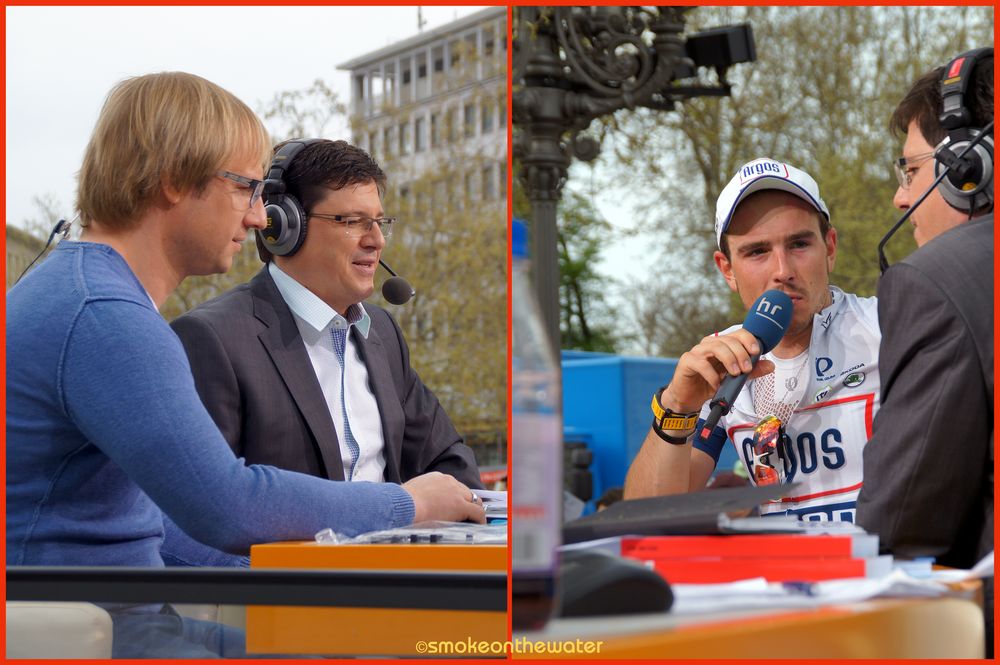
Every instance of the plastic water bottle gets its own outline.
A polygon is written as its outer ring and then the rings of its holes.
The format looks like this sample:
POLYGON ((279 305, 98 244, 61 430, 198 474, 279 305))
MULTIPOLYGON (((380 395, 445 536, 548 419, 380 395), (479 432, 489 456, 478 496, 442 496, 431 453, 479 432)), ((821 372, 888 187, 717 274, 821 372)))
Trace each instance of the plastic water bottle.
POLYGON ((530 279, 526 247, 526 229, 523 221, 514 219, 512 223, 512 435, 510 440, 512 463, 510 479, 512 532, 512 622, 513 629, 536 629, 545 625, 555 608, 556 550, 560 543, 562 488, 562 429, 560 377, 553 350, 545 330, 530 279))

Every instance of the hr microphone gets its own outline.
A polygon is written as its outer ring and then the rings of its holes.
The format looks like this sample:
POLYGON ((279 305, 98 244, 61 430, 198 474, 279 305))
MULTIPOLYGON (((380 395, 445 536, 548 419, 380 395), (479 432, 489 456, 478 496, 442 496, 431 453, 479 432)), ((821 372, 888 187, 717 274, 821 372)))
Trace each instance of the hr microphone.
MULTIPOLYGON (((770 351, 779 343, 791 322, 793 307, 790 297, 783 292, 774 289, 764 292, 750 307, 742 328, 752 333, 760 345, 760 351, 751 356, 751 366, 755 366, 761 355, 770 351)), ((729 413, 737 396, 745 384, 750 372, 735 376, 726 375, 710 404, 711 410, 698 436, 701 441, 706 441, 722 416, 729 413)))
POLYGON ((402 305, 409 301, 415 294, 415 290, 405 279, 400 277, 383 261, 379 258, 379 263, 386 271, 390 273, 391 277, 384 282, 381 289, 383 297, 390 303, 396 305, 402 305))

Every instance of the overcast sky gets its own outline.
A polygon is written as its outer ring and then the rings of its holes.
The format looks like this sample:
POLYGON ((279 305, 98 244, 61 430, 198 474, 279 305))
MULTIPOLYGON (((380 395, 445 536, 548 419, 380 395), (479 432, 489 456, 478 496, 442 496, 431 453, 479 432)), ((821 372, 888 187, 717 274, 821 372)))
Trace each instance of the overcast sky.
MULTIPOLYGON (((75 197, 75 175, 104 98, 115 83, 127 77, 160 71, 180 70, 200 75, 226 88, 257 111, 279 91, 307 88, 317 77, 326 80, 346 103, 350 98, 348 73, 337 70, 336 65, 417 34, 417 7, 174 7, 6 7, 6 223, 17 225, 39 213, 31 198, 46 194, 55 195, 62 215, 71 216, 75 197)), ((478 7, 437 7, 422 7, 426 31, 482 9, 478 7)), ((346 139, 346 125, 329 132, 342 131, 346 139)))

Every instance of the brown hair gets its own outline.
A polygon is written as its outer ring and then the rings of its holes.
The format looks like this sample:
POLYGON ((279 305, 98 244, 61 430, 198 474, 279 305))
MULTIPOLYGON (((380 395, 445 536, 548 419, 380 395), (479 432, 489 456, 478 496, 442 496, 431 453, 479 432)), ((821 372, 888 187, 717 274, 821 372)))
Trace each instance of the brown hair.
MULTIPOLYGON (((921 134, 930 145, 934 146, 941 142, 948 133, 940 123, 939 116, 942 110, 941 80, 944 67, 940 66, 919 77, 896 108, 890 120, 890 131, 897 137, 907 134, 911 122, 916 122, 921 134)), ((993 82, 994 70, 992 56, 978 62, 972 75, 974 79, 966 93, 966 103, 972 116, 971 126, 981 128, 993 119, 993 82)))
POLYGON ((95 220, 113 228, 123 228, 135 222, 152 205, 165 182, 182 192, 201 191, 227 160, 243 155, 257 159, 265 168, 270 158, 270 140, 266 129, 251 109, 229 92, 203 78, 183 72, 165 72, 126 79, 115 86, 107 97, 85 152, 79 176, 77 206, 83 226, 95 220))
MULTIPOLYGON (((301 149, 287 166, 282 179, 286 187, 285 193, 296 198, 307 213, 326 196, 328 190, 338 190, 348 186, 375 182, 380 196, 384 195, 387 177, 375 160, 365 151, 343 140, 319 140, 301 149)), ((265 263, 271 260, 272 254, 267 248, 260 233, 254 233, 259 256, 265 263)), ((285 141, 274 147, 274 155, 290 141, 285 141)))

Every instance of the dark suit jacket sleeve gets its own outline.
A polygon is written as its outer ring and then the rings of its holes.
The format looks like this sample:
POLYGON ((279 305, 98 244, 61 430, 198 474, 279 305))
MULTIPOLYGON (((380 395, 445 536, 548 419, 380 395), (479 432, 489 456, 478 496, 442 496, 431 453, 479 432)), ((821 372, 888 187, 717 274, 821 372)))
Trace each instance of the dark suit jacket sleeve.
POLYGON ((422 381, 410 364, 409 350, 398 324, 386 313, 380 312, 391 324, 391 330, 383 328, 385 342, 398 347, 401 373, 403 380, 403 390, 400 395, 406 419, 403 439, 400 471, 403 482, 427 472, 436 471, 450 475, 472 488, 479 489, 483 487, 473 452, 464 442, 435 395, 422 381))
POLYGON ((241 448, 241 433, 243 412, 239 384, 226 348, 213 327, 195 313, 189 313, 174 320, 171 325, 175 333, 179 336, 188 356, 197 389, 203 403, 236 455, 241 458, 244 454, 241 448))
POLYGON ((864 482, 857 505, 857 522, 868 531, 879 534, 881 547, 898 557, 941 556, 954 548, 956 542, 977 539, 963 536, 963 516, 975 514, 989 453, 981 443, 990 440, 991 432, 983 414, 990 413, 980 365, 970 329, 948 297, 927 274, 903 262, 887 271, 878 284, 878 305, 882 334, 879 362, 883 402, 874 422, 873 436, 864 449, 864 482))

